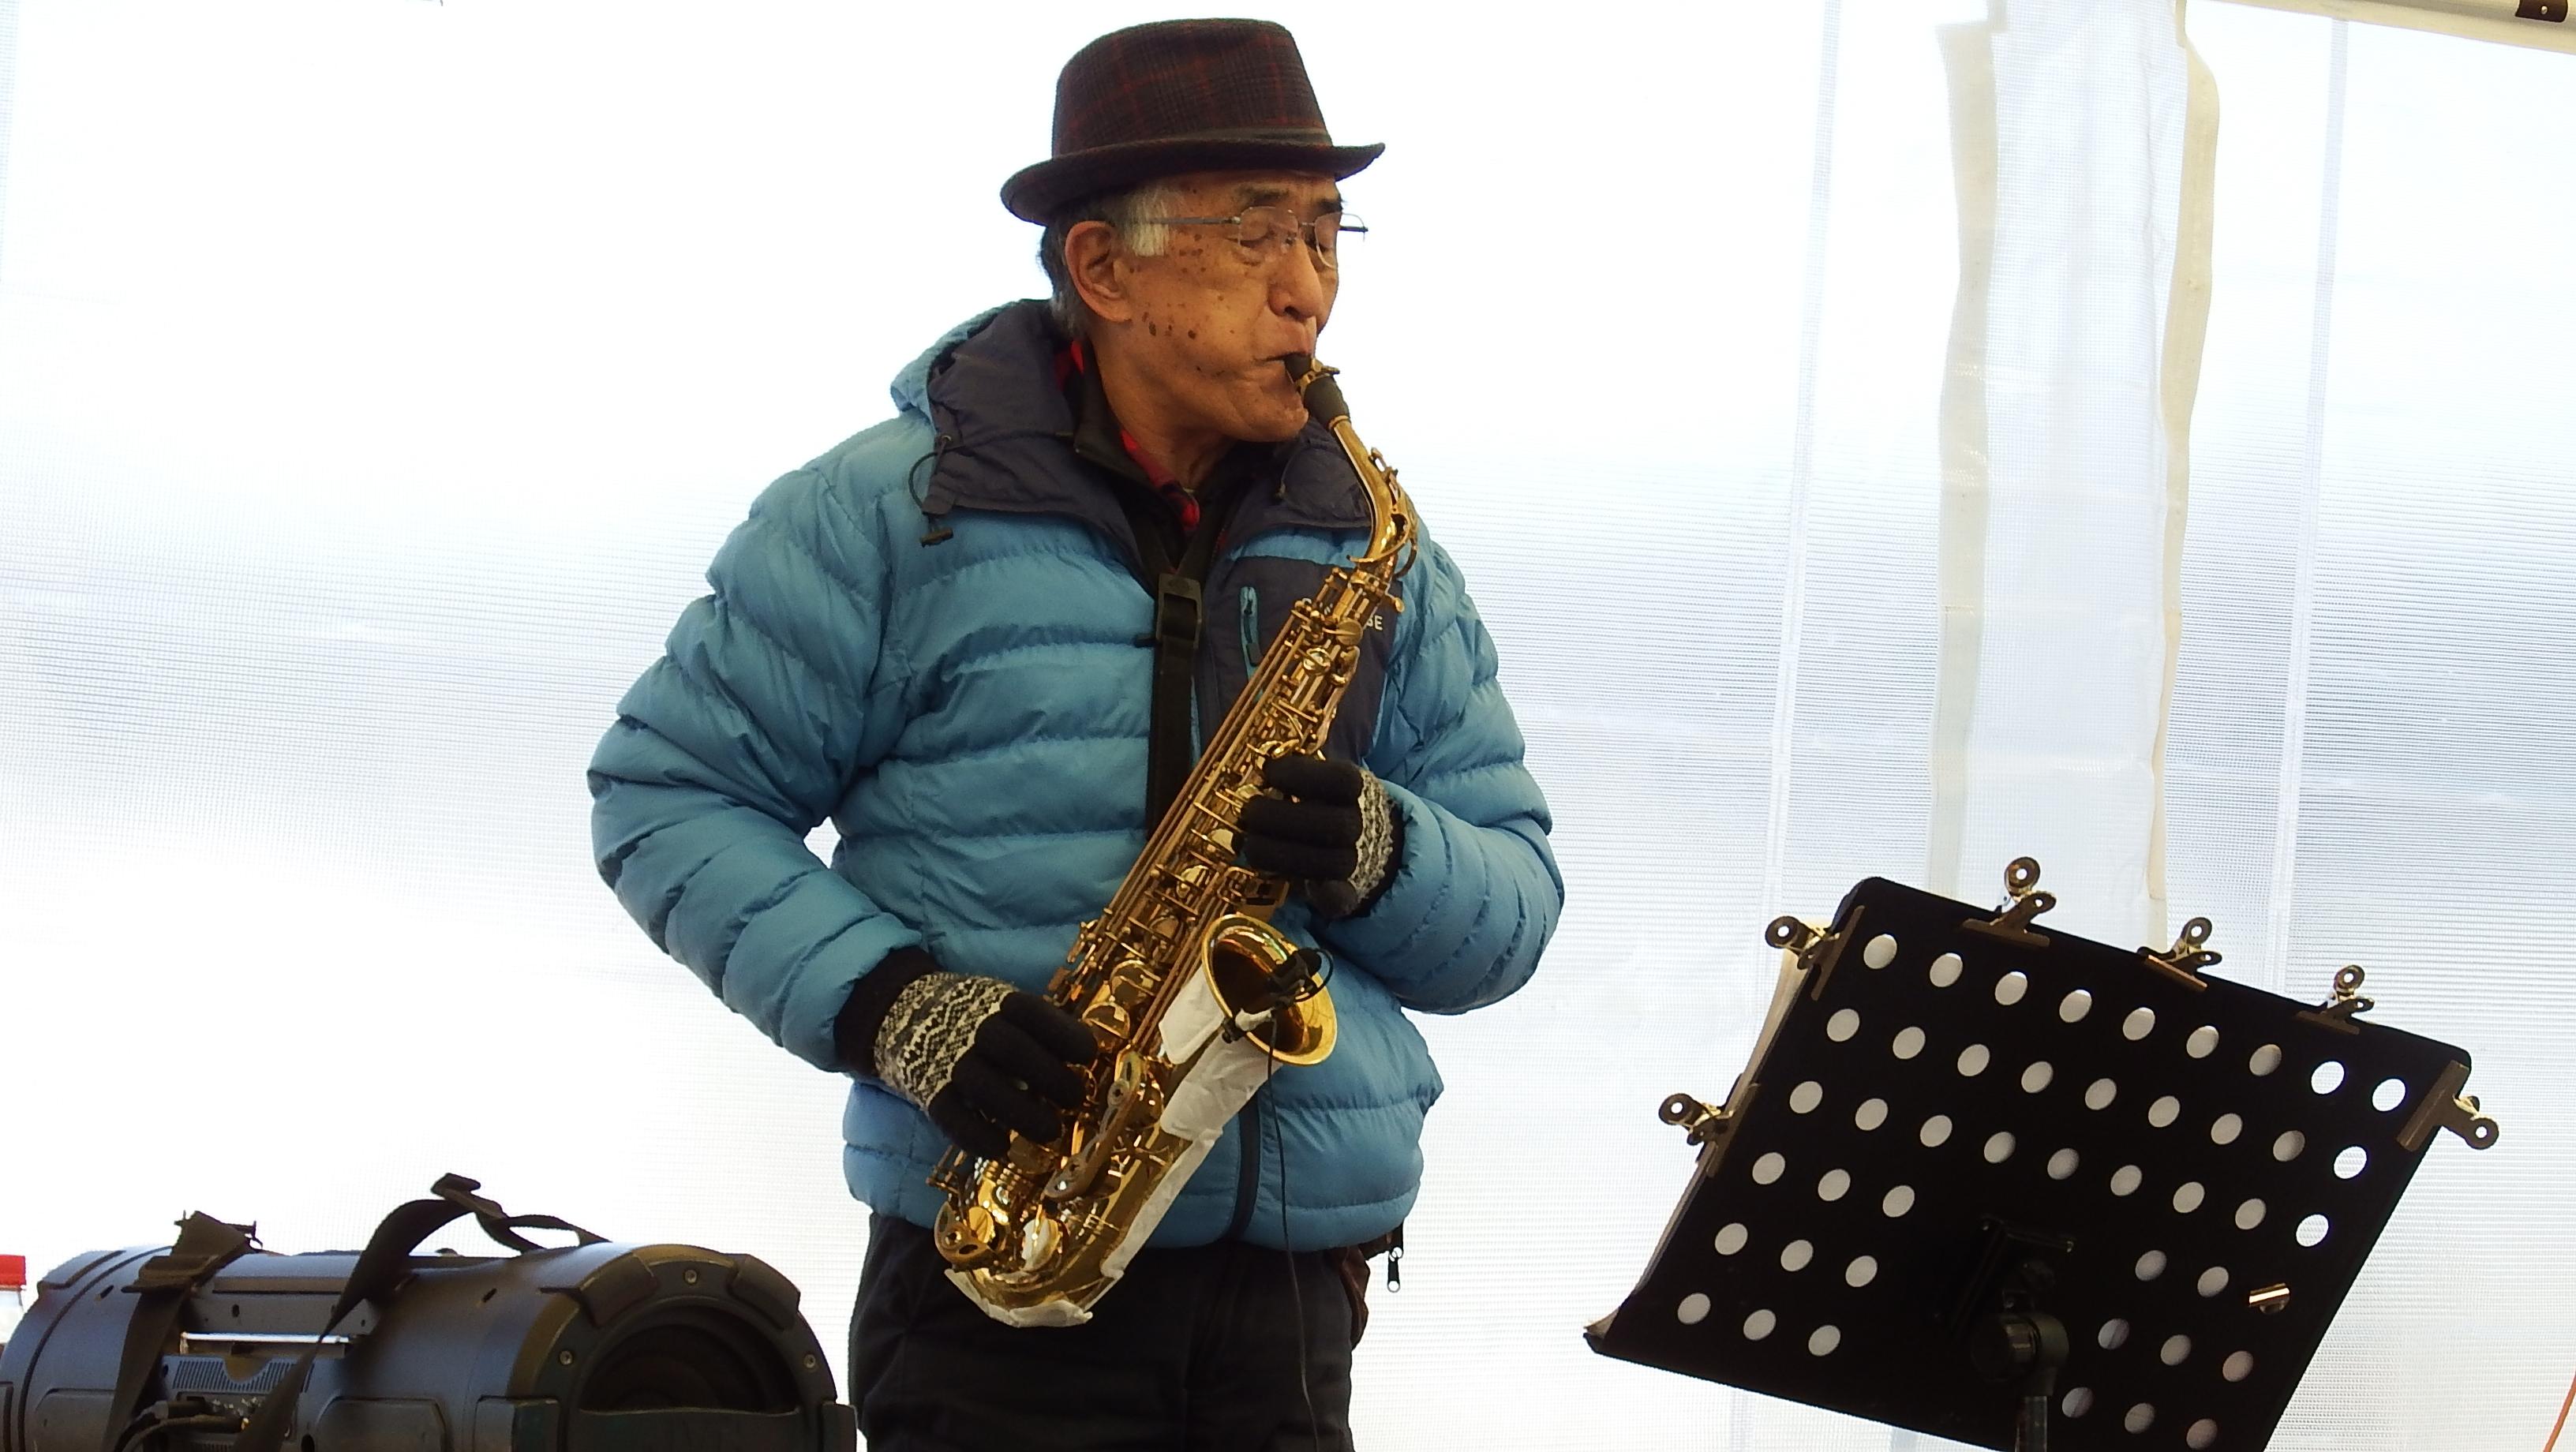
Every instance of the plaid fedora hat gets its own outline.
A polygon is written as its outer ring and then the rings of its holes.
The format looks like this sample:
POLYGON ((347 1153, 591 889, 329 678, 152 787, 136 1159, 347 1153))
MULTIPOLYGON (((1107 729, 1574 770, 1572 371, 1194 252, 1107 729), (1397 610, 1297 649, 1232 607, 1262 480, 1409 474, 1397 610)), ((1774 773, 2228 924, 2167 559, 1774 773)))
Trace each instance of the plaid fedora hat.
POLYGON ((1063 68, 1057 89, 1052 156, 1013 175, 1000 190, 1003 203, 1016 217, 1044 224, 1066 203, 1164 176, 1207 170, 1313 171, 1344 179, 1371 164, 1384 145, 1338 146, 1331 142, 1294 39, 1284 27, 1269 21, 1208 19, 1159 22, 1117 31, 1086 44, 1063 68))

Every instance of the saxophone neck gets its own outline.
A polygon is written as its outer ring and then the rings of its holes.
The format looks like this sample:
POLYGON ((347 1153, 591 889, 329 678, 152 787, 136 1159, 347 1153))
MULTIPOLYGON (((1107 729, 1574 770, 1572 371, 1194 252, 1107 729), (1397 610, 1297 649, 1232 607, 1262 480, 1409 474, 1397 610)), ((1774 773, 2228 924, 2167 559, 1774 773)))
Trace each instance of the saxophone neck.
POLYGON ((1290 355, 1283 360, 1293 383, 1300 391, 1310 416, 1329 430, 1340 443, 1369 498, 1373 517, 1371 539, 1360 563, 1387 562, 1410 549, 1415 530, 1412 505, 1397 481, 1395 470, 1360 439, 1350 421, 1348 407, 1334 376, 1340 371, 1304 355, 1290 355))
POLYGON ((1339 370, 1314 360, 1310 355, 1290 354, 1282 360, 1294 385, 1300 392, 1310 417, 1330 429, 1339 421, 1347 421, 1348 409, 1335 378, 1339 370))

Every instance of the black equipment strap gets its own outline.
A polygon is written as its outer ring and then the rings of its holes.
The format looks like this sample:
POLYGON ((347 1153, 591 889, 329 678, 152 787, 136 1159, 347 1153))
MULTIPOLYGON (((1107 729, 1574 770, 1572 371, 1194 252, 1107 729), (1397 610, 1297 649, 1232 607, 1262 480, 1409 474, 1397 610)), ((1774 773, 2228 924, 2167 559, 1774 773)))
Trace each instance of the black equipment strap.
POLYGON ((1162 820, 1186 780, 1196 753, 1191 731, 1194 664, 1205 625, 1204 588, 1227 518, 1246 491, 1249 471, 1221 471, 1219 480, 1212 480, 1201 519, 1176 560, 1168 558, 1163 533, 1169 522, 1146 513, 1167 508, 1161 501, 1139 490, 1119 490, 1155 604, 1153 630, 1138 642, 1155 650, 1150 711, 1146 819, 1149 834, 1162 820))
POLYGON ((174 1333, 182 1307, 197 1286, 253 1247, 252 1228, 231 1225, 198 1212, 179 1222, 180 1233, 170 1250, 146 1262, 126 1290, 140 1299, 128 1322, 105 1434, 109 1452, 121 1442, 129 1419, 139 1411, 141 1399, 174 1333))
POLYGON ((305 1352, 257 1409, 232 1444, 232 1452, 279 1452, 295 1423, 295 1415, 313 1363, 329 1334, 361 1303, 388 1300, 411 1276, 410 1256, 427 1237, 456 1220, 471 1214, 489 1238, 522 1254, 546 1248, 516 1232, 522 1229, 550 1229, 572 1233, 582 1245, 601 1244, 605 1238, 550 1215, 511 1216, 498 1203, 477 1193, 478 1181, 448 1173, 433 1186, 431 1199, 407 1202, 389 1213, 370 1236, 314 1345, 305 1352))
POLYGON ((1194 662, 1204 623, 1203 581, 1175 570, 1161 576, 1157 587, 1146 806, 1146 822, 1149 833, 1160 823, 1185 782, 1193 757, 1191 700, 1194 662))

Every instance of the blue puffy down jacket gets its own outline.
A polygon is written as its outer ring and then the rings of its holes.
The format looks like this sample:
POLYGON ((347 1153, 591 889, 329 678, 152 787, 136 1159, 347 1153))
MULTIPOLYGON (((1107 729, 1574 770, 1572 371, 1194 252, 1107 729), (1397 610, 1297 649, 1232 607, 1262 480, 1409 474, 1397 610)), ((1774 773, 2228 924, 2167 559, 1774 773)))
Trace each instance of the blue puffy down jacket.
MULTIPOLYGON (((946 1143, 920 1112, 835 1052, 833 1022, 855 983, 895 948, 918 943, 947 968, 1041 988, 1141 850, 1151 654, 1137 642, 1152 626, 1131 528, 1107 485, 1066 446, 1072 416, 1052 368, 1057 343, 1040 304, 986 313, 945 337, 894 382, 899 413, 770 486, 709 567, 710 594, 689 605, 597 750, 590 774, 597 866, 657 943, 772 1039, 824 1070, 851 1075, 844 1168, 853 1193, 878 1211, 928 1225, 941 1199, 924 1181, 946 1143), (828 815, 840 838, 827 867, 804 839, 828 815)), ((1496 655, 1452 561, 1426 538, 1392 631, 1378 632, 1335 726, 1333 754, 1366 762, 1403 815, 1405 854, 1391 882, 1365 915, 1317 924, 1294 897, 1275 924, 1332 955, 1340 1043, 1320 1066, 1280 1069, 1205 1161, 1152 1238, 1160 1246, 1227 1237, 1306 1250, 1369 1240, 1403 1220, 1421 1181, 1420 1127, 1442 1084, 1407 1009, 1453 1014, 1499 1000, 1528 979, 1562 905, 1544 801, 1522 763, 1523 742, 1496 679, 1496 655)), ((1288 608, 1366 539, 1366 499, 1330 434, 1311 426, 1235 517, 1210 575, 1195 707, 1203 730, 1221 716, 1288 608)))

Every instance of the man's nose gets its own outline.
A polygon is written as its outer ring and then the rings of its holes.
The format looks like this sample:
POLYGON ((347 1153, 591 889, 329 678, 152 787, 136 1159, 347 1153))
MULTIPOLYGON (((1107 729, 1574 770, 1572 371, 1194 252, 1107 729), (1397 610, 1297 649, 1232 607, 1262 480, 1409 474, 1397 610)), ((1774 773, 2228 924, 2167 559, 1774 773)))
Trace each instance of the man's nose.
POLYGON ((1300 235, 1285 239, 1285 256, 1273 268, 1271 300, 1272 309, 1293 320, 1319 326, 1329 307, 1333 288, 1318 263, 1315 252, 1300 235))

